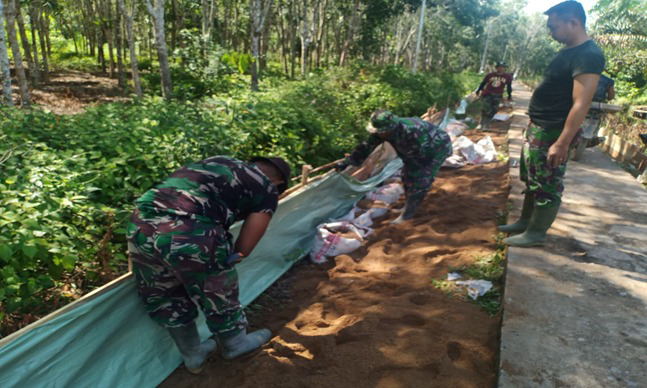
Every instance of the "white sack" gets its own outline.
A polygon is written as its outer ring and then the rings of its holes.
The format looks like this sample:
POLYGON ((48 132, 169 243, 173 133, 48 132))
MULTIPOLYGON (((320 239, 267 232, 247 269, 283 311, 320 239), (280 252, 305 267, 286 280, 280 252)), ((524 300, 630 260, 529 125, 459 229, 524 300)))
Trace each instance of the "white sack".
POLYGON ((363 234, 353 225, 346 221, 342 222, 337 222, 322 224, 317 227, 317 232, 310 256, 312 261, 319 264, 324 263, 327 257, 331 257, 352 252, 361 246, 363 241, 363 234), (346 233, 347 232, 352 232, 356 234, 358 239, 340 237, 336 232, 346 233))

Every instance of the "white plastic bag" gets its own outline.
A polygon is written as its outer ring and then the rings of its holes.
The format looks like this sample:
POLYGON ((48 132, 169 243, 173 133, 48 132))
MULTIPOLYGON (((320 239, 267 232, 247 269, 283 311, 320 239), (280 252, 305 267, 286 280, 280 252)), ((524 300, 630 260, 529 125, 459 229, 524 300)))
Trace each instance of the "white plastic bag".
POLYGON ((360 232, 352 223, 345 222, 337 222, 322 224, 317 227, 317 232, 311 253, 311 260, 315 263, 320 264, 325 262, 327 257, 333 257, 342 254, 350 253, 358 248, 362 245, 364 233, 360 232), (341 233, 350 233, 354 234, 354 238, 346 238, 341 236, 341 233))
POLYGON ((466 108, 467 110, 468 102, 465 98, 461 100, 459 105, 455 112, 455 114, 460 115, 464 115, 466 112, 466 108))
POLYGON ((452 140, 459 136, 461 136, 464 131, 468 128, 468 125, 461 121, 457 120, 451 120, 444 129, 450 136, 452 140))
POLYGON ((390 204, 398 200, 399 196, 405 193, 402 185, 397 183, 392 183, 380 187, 367 194, 366 197, 368 199, 378 201, 382 201, 388 204, 390 204))
POLYGON ((476 143, 481 146, 484 152, 483 156, 480 163, 489 163, 495 161, 497 158, 497 152, 494 144, 490 136, 486 136, 476 143))
POLYGON ((462 285, 467 287, 468 295, 474 300, 479 299, 477 298, 484 295, 492 288, 493 284, 489 281, 485 280, 468 280, 464 281, 456 281, 456 285, 462 285))
POLYGON ((453 155, 449 157, 444 161, 442 166, 452 168, 459 168, 464 166, 465 164, 464 159, 462 155, 453 155))
POLYGON ((454 149, 458 150, 463 157, 464 157, 468 164, 480 164, 489 163, 496 160, 497 156, 496 150, 491 138, 487 136, 476 143, 474 143, 468 138, 464 136, 460 136, 453 144, 454 149))

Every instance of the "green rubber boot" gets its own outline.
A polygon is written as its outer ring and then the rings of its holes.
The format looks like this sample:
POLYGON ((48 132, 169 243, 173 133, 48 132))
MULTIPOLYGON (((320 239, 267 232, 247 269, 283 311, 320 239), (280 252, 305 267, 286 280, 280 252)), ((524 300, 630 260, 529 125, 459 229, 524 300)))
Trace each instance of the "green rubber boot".
POLYGON ((193 322, 189 325, 175 328, 167 328, 167 329, 182 355, 185 366, 190 373, 195 374, 201 373, 205 366, 208 358, 216 349, 217 345, 215 341, 211 339, 201 342, 195 322, 193 322))
POLYGON ((271 332, 266 329, 261 329, 248 334, 247 335, 246 330, 239 331, 233 334, 229 333, 225 334, 219 334, 218 339, 222 348, 222 355, 226 360, 230 360, 246 354, 258 349, 264 344, 270 340, 271 336, 271 332))
POLYGON ((542 246, 546 240, 547 231, 551 226, 554 221, 559 210, 559 206, 554 206, 552 207, 535 207, 528 225, 524 233, 504 239, 503 242, 509 246, 522 247, 542 246))
POLYGON ((526 193, 524 197, 523 205, 521 214, 520 218, 516 222, 511 224, 503 225, 498 226, 498 230, 502 232, 511 233, 520 233, 526 230, 527 225, 528 226, 534 207, 534 193, 526 193))

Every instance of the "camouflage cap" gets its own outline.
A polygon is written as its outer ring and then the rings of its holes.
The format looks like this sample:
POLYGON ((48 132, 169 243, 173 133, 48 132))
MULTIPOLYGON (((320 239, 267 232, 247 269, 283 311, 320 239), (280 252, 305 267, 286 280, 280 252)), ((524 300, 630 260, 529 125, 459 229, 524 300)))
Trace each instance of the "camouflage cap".
POLYGON ((371 116, 368 124, 366 128, 368 132, 373 133, 389 132, 389 131, 393 130, 397 122, 398 116, 394 115, 391 111, 385 110, 376 110, 371 116))

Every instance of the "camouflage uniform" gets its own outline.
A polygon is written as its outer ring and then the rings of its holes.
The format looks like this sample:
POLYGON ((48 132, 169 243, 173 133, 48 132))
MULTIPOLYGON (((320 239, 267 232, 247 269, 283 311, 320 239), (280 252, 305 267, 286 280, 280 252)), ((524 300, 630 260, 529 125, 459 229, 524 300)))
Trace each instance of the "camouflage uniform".
MULTIPOLYGON (((525 130, 524 140, 521 154, 520 169, 520 179, 526 183, 526 192, 534 194, 535 205, 539 207, 551 207, 560 205, 562 193, 564 189, 563 180, 565 174, 567 161, 557 167, 551 167, 547 162, 548 151, 551 146, 559 137, 562 131, 561 129, 553 130, 546 130, 531 122, 525 130)), ((579 131, 571 143, 571 148, 576 147, 580 137, 579 131)))
POLYGON ((443 130, 432 124, 417 118, 402 118, 394 116, 389 127, 380 131, 390 131, 390 138, 386 140, 382 139, 375 134, 371 134, 367 140, 356 147, 353 153, 347 159, 351 165, 359 166, 374 149, 384 141, 388 141, 394 148, 404 163, 402 178, 405 191, 408 196, 420 193, 425 194, 430 188, 442 164, 446 158, 452 155, 452 145, 449 135, 443 130))
POLYGON ((487 94, 482 97, 482 111, 481 116, 487 119, 492 119, 497 112, 498 112, 499 106, 502 100, 503 96, 500 94, 487 94))
POLYGON ((234 266, 226 261, 233 248, 228 228, 235 222, 246 218, 250 213, 263 212, 273 214, 277 206, 279 194, 275 185, 255 165, 224 157, 212 157, 186 166, 176 171, 161 184, 148 191, 135 202, 137 209, 132 216, 128 229, 129 250, 133 263, 133 271, 137 280, 139 293, 143 299, 148 313, 153 320, 164 327, 176 327, 188 325, 197 317, 199 307, 205 314, 208 326, 213 333, 237 332, 245 329, 247 322, 238 299, 238 275, 234 266))

